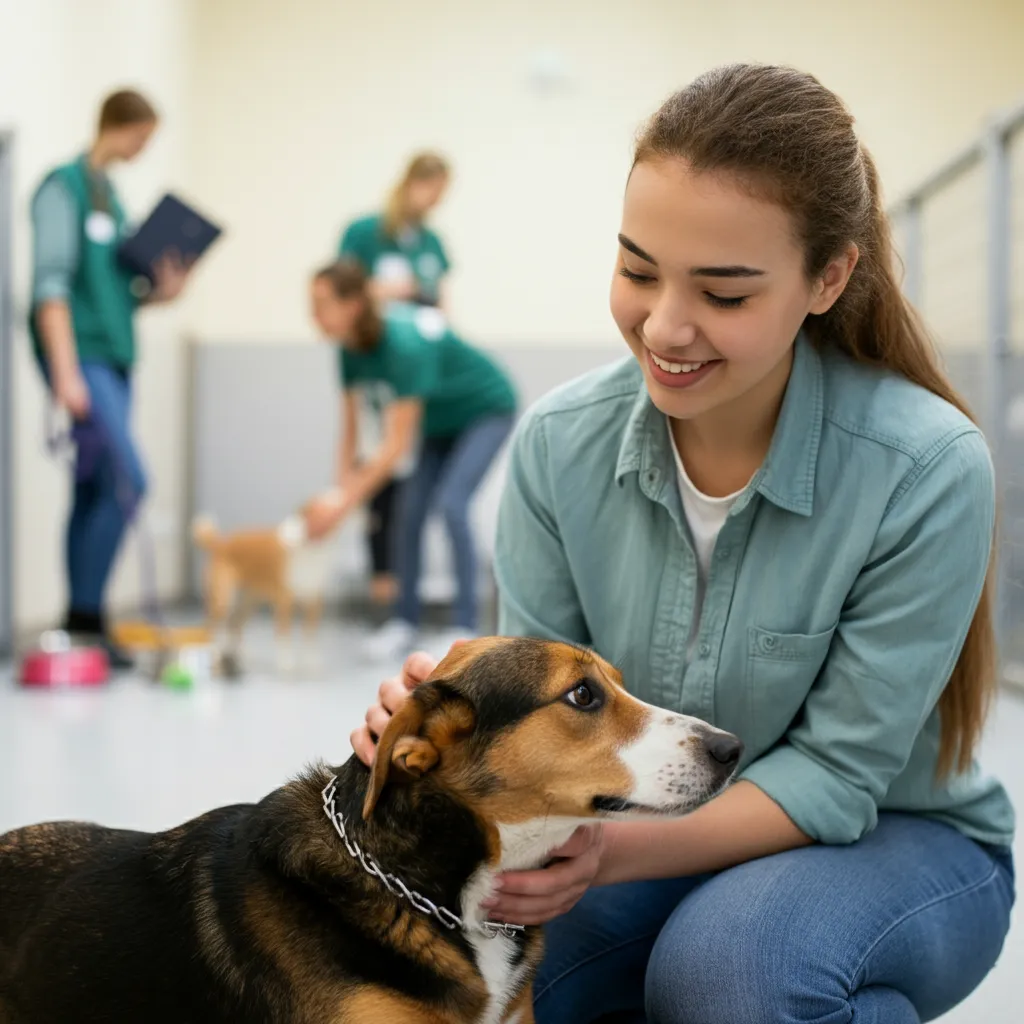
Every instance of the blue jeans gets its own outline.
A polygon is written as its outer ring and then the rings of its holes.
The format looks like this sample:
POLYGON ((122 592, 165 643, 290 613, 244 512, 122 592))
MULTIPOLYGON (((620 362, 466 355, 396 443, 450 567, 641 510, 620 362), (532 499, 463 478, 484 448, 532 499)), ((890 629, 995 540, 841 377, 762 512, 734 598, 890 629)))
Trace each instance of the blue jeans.
POLYGON ((1015 889, 1010 851, 983 847, 948 826, 916 815, 883 814, 875 831, 850 846, 814 846, 756 860, 711 876, 623 884, 590 890, 571 912, 546 927, 547 951, 534 987, 537 1024, 580 1024, 600 1020, 665 1024, 912 1024, 935 1019, 966 998, 995 964, 1007 933, 1015 889))
POLYGON ((127 372, 111 365, 85 362, 80 367, 90 395, 91 409, 88 419, 73 424, 72 435, 76 448, 73 504, 66 535, 66 555, 71 608, 78 612, 101 613, 108 580, 127 527, 146 490, 146 481, 139 454, 130 434, 131 382, 127 372))
POLYGON ((455 626, 471 631, 475 630, 477 618, 476 578, 477 568, 475 548, 469 521, 470 500, 512 429, 514 418, 511 414, 482 418, 453 438, 425 438, 416 469, 402 485, 397 528, 397 559, 400 581, 400 595, 397 610, 398 617, 413 625, 418 625, 420 614, 418 587, 420 575, 423 531, 430 508, 435 507, 442 516, 450 539, 458 590, 455 608, 455 626))

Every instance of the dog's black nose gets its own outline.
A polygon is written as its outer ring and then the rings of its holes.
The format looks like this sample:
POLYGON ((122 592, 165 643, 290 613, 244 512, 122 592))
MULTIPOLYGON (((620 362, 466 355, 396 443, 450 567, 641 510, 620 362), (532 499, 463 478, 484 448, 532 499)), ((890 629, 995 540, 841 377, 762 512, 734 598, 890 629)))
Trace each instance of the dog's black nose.
POLYGON ((730 734, 722 733, 713 733, 706 739, 706 748, 711 757, 717 762, 728 767, 734 767, 739 761, 743 751, 743 744, 738 738, 730 734))

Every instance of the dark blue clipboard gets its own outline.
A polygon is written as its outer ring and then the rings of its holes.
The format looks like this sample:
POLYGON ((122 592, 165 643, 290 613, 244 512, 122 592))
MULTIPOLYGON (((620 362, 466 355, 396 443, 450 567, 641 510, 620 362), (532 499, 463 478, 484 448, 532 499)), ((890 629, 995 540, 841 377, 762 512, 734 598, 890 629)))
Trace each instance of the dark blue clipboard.
POLYGON ((193 262, 203 255, 222 233, 222 229, 172 194, 167 194, 160 201, 146 220, 134 233, 123 241, 118 249, 118 258, 131 272, 144 276, 152 283, 155 279, 155 265, 163 256, 172 251, 187 263, 193 262))

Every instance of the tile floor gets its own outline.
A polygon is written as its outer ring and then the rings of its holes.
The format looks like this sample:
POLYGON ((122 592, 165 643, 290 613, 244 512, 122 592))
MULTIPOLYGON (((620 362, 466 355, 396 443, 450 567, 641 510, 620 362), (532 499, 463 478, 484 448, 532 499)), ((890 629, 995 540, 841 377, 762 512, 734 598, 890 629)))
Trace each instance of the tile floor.
MULTIPOLYGON (((360 663, 355 651, 362 634, 356 627, 340 625, 325 631, 321 641, 322 662, 329 667, 318 679, 276 680, 269 628, 257 622, 248 647, 251 671, 244 685, 214 684, 200 692, 179 693, 130 677, 98 692, 32 693, 12 686, 9 668, 0 670, 0 832, 29 822, 67 818, 89 819, 112 825, 159 831, 217 805, 258 799, 313 759, 339 762, 349 756, 348 737, 375 691, 382 672, 360 663)), ((1001 962, 974 996, 955 1012, 943 1018, 943 1024, 1016 1024, 1021 1018, 1019 984, 1024 971, 1024 925, 1017 924, 1008 940, 1001 962)), ((987 767, 1004 779, 1020 806, 1024 806, 1024 699, 1008 693, 1000 700, 989 729, 984 754, 987 767)), ((1024 844, 1018 842, 1018 859, 1024 864, 1024 844)))

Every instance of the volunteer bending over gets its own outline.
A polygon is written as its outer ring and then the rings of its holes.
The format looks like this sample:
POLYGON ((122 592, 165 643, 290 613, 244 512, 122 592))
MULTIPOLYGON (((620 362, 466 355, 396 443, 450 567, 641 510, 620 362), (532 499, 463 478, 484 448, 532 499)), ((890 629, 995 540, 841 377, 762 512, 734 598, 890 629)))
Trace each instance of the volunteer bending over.
POLYGON ((449 537, 458 587, 452 624, 441 643, 477 632, 476 545, 469 518, 470 500, 512 429, 517 401, 510 379, 490 358, 455 335, 438 309, 393 304, 380 314, 361 266, 353 260, 343 260, 316 273, 311 285, 313 316, 324 335, 338 346, 339 377, 342 387, 342 426, 336 487, 316 500, 307 518, 311 536, 324 536, 354 509, 371 500, 405 457, 419 448, 417 467, 401 487, 396 533, 396 561, 399 577, 399 597, 392 617, 367 641, 366 654, 381 659, 401 657, 414 646, 420 623, 419 585, 423 531, 428 514, 434 508, 441 514, 449 537), (350 392, 368 382, 386 383, 392 396, 385 408, 383 434, 377 454, 357 467, 358 422, 350 392))
MULTIPOLYGON (((347 225, 339 245, 339 257, 356 259, 370 279, 369 289, 381 305, 397 301, 443 307, 443 281, 451 266, 441 238, 425 222, 431 211, 442 201, 451 176, 447 162, 437 154, 426 152, 415 155, 389 194, 383 212, 360 218, 347 225)), ((371 568, 370 601, 378 607, 391 607, 398 594, 398 581, 394 563, 397 502, 401 481, 411 473, 412 457, 400 466, 369 502, 366 536, 371 568)), ((355 455, 361 464, 379 447, 387 384, 367 383, 347 390, 347 399, 354 407, 359 442, 355 455)))

